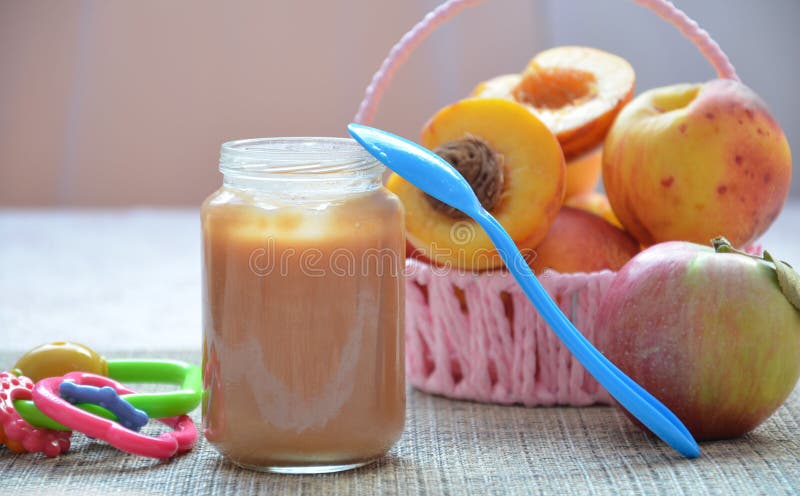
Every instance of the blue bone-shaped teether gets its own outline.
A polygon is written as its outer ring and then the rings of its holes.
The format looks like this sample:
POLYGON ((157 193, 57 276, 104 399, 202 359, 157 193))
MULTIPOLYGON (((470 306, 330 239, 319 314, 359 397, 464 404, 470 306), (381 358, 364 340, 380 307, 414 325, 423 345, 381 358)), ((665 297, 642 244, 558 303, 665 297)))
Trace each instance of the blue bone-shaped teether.
POLYGON ((136 408, 120 397, 114 389, 108 386, 100 387, 74 384, 74 381, 64 380, 59 387, 59 392, 62 398, 71 403, 92 403, 104 408, 116 415, 120 424, 129 429, 137 432, 148 422, 149 418, 145 412, 136 408))

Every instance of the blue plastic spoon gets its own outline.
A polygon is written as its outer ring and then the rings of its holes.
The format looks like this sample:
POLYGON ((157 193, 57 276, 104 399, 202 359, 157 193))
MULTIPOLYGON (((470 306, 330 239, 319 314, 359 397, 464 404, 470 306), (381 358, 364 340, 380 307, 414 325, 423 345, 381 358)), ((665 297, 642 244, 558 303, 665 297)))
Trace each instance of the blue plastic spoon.
POLYGON ((688 458, 700 456, 700 449, 691 434, 677 417, 659 401, 621 371, 592 345, 573 325, 544 290, 511 238, 497 220, 483 208, 466 180, 448 162, 423 147, 393 134, 370 127, 351 123, 347 130, 367 151, 396 173, 428 194, 466 214, 482 226, 494 244, 509 270, 552 330, 592 376, 627 410, 666 443, 688 458))

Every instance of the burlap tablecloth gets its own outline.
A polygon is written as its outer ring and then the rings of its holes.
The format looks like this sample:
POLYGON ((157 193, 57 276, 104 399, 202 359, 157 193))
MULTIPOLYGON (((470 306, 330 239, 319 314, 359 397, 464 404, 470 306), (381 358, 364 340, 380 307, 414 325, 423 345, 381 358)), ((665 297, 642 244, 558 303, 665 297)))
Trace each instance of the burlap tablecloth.
MULTIPOLYGON (((702 458, 687 461, 653 437, 639 430, 614 407, 528 409, 449 400, 409 390, 406 429, 399 443, 379 463, 349 472, 312 476, 265 474, 242 470, 224 460, 202 439, 194 451, 166 463, 129 455, 79 434, 73 434, 73 445, 68 454, 49 460, 41 455, 16 454, 0 447, 0 487, 18 494, 227 494, 236 495, 260 493, 277 494, 615 494, 797 494, 800 489, 800 388, 778 412, 757 430, 740 440, 704 443, 702 458)), ((198 361, 198 352, 161 352, 160 357, 198 361)), ((0 353, 0 367, 9 368, 19 353, 0 353)), ((118 352, 113 357, 149 355, 153 353, 118 352)), ((199 409, 193 415, 199 423, 199 409)))
MULTIPOLYGON (((351 472, 314 476, 273 475, 241 470, 224 461, 202 440, 192 452, 166 463, 128 455, 76 433, 70 453, 54 459, 0 449, 0 489, 9 494, 255 494, 639 494, 800 494, 800 392, 799 388, 779 411, 757 430, 742 439, 702 444, 702 458, 686 461, 656 439, 639 430, 614 408, 527 408, 459 402, 409 390, 406 430, 401 440, 381 462, 351 472)), ((199 362, 199 238, 196 212, 172 211, 58 212, 0 211, 0 369, 7 369, 27 347, 63 338, 83 341, 109 357, 154 356, 199 362)), ((786 242, 797 236, 796 230, 786 229, 786 242)), ((783 258, 797 262, 800 256, 784 253, 783 258)), ((783 224, 796 225, 798 214, 783 224)))

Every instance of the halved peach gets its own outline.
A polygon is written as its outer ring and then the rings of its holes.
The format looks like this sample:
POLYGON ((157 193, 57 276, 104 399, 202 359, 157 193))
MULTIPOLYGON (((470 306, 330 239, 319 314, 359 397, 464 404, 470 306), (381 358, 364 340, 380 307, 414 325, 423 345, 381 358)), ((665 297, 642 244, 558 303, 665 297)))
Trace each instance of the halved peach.
POLYGON ((635 84, 635 74, 629 63, 621 57, 594 48, 573 46, 551 48, 536 55, 522 73, 500 76, 480 84, 473 91, 472 96, 492 98, 497 97, 510 99, 524 104, 542 120, 556 135, 563 148, 565 157, 568 161, 594 148, 601 143, 614 118, 621 108, 632 98, 635 84))
MULTIPOLYGON (((422 131, 421 144, 443 157, 466 177, 484 207, 494 215, 515 241, 527 240, 530 247, 544 237, 563 201, 565 182, 565 163, 561 149, 555 137, 542 122, 522 106, 508 99, 465 99, 442 109, 428 121, 422 131)), ((471 219, 427 195, 394 173, 388 180, 387 187, 400 197, 405 206, 407 237, 411 244, 435 264, 470 270, 482 270, 502 267, 502 262, 485 232, 471 219)))
POLYGON ((536 55, 521 74, 502 75, 479 84, 472 92, 472 97, 506 98, 523 104, 541 119, 556 136, 561 144, 567 163, 567 196, 593 190, 599 178, 596 160, 586 160, 589 153, 600 145, 618 112, 632 98, 635 84, 635 74, 629 63, 620 57, 595 48, 572 46, 565 46, 549 49, 536 55))

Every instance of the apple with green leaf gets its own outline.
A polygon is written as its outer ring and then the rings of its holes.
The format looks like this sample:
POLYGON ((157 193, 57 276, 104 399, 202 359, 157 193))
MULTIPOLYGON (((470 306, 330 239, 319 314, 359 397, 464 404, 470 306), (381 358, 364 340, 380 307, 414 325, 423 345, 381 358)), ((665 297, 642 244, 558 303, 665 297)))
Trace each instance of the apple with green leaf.
POLYGON ((615 276, 598 310, 595 333, 598 347, 609 359, 674 412, 699 441, 737 437, 750 431, 767 419, 788 398, 800 376, 800 278, 787 263, 773 259, 766 251, 763 258, 738 252, 723 238, 716 238, 713 248, 688 242, 667 242, 654 245, 631 259, 615 276))

